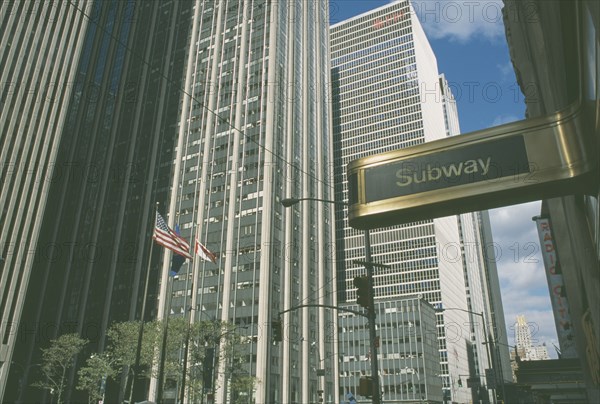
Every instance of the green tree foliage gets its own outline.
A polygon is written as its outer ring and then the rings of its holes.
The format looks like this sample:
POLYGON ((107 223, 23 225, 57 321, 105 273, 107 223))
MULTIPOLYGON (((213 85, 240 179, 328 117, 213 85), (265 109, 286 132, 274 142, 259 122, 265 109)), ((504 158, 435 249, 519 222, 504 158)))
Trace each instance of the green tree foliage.
POLYGON ((257 382, 257 378, 244 374, 240 374, 233 371, 231 381, 231 402, 238 404, 248 404, 252 403, 252 394, 257 382))
POLYGON ((128 322, 123 322, 113 323, 107 332, 108 342, 106 352, 114 359, 113 365, 117 373, 126 372, 126 382, 123 387, 129 386, 129 400, 131 403, 131 397, 135 384, 136 379, 142 377, 149 377, 151 367, 154 354, 154 345, 156 341, 157 331, 155 324, 144 324, 143 330, 140 330, 141 325, 140 321, 132 321, 128 322), (138 340, 140 331, 144 333, 140 353, 139 368, 135 368, 138 340))
MULTIPOLYGON (((186 345, 188 350, 185 382, 188 398, 199 402, 203 393, 203 374, 206 370, 204 361, 207 348, 215 349, 216 354, 212 379, 216 382, 219 363, 225 363, 226 378, 231 382, 230 391, 234 398, 239 395, 243 396, 252 391, 255 384, 255 378, 251 377, 243 370, 242 366, 248 360, 247 347, 239 332, 239 328, 233 324, 219 321, 200 321, 190 325, 185 319, 181 318, 170 318, 168 322, 168 328, 165 367, 165 389, 171 389, 181 384, 184 372, 183 368, 186 345)), ((158 323, 157 328, 162 331, 162 326, 158 323)))
POLYGON ((79 390, 88 391, 88 403, 91 404, 104 398, 105 385, 108 380, 114 378, 117 373, 115 369, 114 363, 107 354, 100 355, 96 354, 92 354, 87 360, 85 365, 79 370, 78 375, 79 376, 77 388, 79 390))
MULTIPOLYGON (((117 379, 117 375, 126 372, 128 382, 122 387, 129 386, 129 399, 130 403, 136 377, 158 377, 158 366, 153 366, 153 362, 158 359, 157 355, 162 349, 164 324, 168 324, 165 352, 164 375, 163 386, 168 389, 180 386, 185 372, 185 382, 188 398, 193 402, 202 401, 202 396, 205 392, 203 384, 205 376, 216 382, 218 378, 216 374, 220 363, 224 364, 226 379, 229 383, 228 390, 229 397, 242 403, 250 400, 256 381, 244 369, 249 357, 247 339, 241 336, 239 327, 229 323, 216 321, 201 321, 190 324, 183 317, 169 318, 168 322, 156 321, 144 324, 139 366, 135 367, 140 326, 140 322, 122 322, 112 324, 107 333, 107 345, 104 354, 92 354, 78 373, 78 382, 77 389, 87 391, 90 404, 103 398, 107 382, 117 379), (214 372, 210 375, 203 373, 207 371, 205 360, 207 350, 215 351, 214 372), (187 348, 186 368, 184 373, 184 357, 187 348)), ((52 341, 50 347, 42 351, 43 361, 41 368, 45 379, 35 384, 39 387, 49 390, 57 400, 61 404, 68 371, 74 364, 75 357, 88 342, 75 334, 65 334, 52 341)))
POLYGON ((76 356, 88 342, 77 334, 64 334, 51 341, 49 347, 42 350, 42 361, 41 370, 44 378, 33 385, 48 390, 52 395, 56 397, 56 404, 62 404, 63 400, 62 396, 67 382, 67 374, 69 370, 74 364, 74 360, 76 356))

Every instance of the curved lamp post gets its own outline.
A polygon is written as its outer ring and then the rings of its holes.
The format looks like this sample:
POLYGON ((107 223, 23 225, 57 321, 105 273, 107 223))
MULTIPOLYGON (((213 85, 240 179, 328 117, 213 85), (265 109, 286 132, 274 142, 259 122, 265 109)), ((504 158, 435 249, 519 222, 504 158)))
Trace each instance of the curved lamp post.
MULTIPOLYGON (((365 257, 365 261, 353 261, 364 265, 367 271, 368 284, 370 293, 368 302, 367 315, 369 327, 369 333, 371 356, 372 392, 372 404, 381 404, 381 393, 379 385, 378 362, 377 353, 375 320, 376 316, 374 302, 374 293, 373 270, 373 266, 385 266, 378 264, 371 263, 371 256, 370 237, 369 230, 364 230, 365 257)), ((308 198, 288 198, 281 200, 281 204, 285 207, 290 207, 302 201, 312 201, 349 206, 346 202, 306 197, 308 198)))

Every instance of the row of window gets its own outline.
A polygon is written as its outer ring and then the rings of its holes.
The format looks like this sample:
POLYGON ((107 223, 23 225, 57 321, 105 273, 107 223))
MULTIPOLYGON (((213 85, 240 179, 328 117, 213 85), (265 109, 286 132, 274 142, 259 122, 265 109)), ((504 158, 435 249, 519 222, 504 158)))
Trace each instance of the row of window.
MULTIPOLYGON (((392 122, 396 125, 418 120, 421 120, 420 106, 416 103, 410 106, 413 111, 411 114, 403 114, 399 112, 397 103, 390 103, 383 107, 361 110, 351 114, 347 114, 340 118, 338 122, 334 119, 334 126, 345 132, 361 126, 366 122, 376 122, 384 126, 387 121, 391 123, 386 126, 392 126, 392 122)), ((403 91, 398 94, 398 99, 404 99, 418 95, 418 88, 403 91)), ((344 140, 354 139, 352 137, 344 136, 344 140)), ((416 97, 412 100, 418 100, 416 97)))
POLYGON ((387 40, 379 41, 374 45, 349 53, 345 50, 336 51, 332 52, 331 66, 336 67, 344 65, 348 61, 361 58, 365 56, 368 56, 382 50, 392 48, 400 44, 410 42, 412 41, 412 35, 407 35, 400 37, 393 35, 391 40, 387 40), (334 53, 338 53, 343 56, 333 57, 334 53))
MULTIPOLYGON (((364 100, 359 99, 354 103, 342 102, 340 105, 341 108, 334 115, 334 122, 342 120, 347 116, 359 111, 364 111, 367 109, 372 109, 387 108, 387 110, 395 110, 399 113, 403 113, 403 111, 398 109, 395 101, 402 99, 401 94, 408 90, 418 88, 418 83, 416 79, 401 82, 397 82, 393 85, 397 92, 386 97, 363 99, 364 100)), ((393 76, 395 80, 397 76, 393 76)))
POLYGON ((402 45, 401 49, 394 49, 387 57, 373 58, 368 62, 346 70, 337 70, 340 78, 342 81, 346 78, 350 78, 354 75, 366 72, 371 72, 380 67, 385 66, 390 70, 395 70, 400 67, 407 65, 409 60, 413 57, 415 57, 415 50, 407 45, 402 45))
MULTIPOLYGON (((369 125, 375 125, 377 130, 393 127, 397 130, 396 134, 406 132, 419 128, 422 128, 423 124, 421 119, 418 119, 418 115, 412 114, 408 116, 396 116, 396 114, 389 112, 384 115, 384 120, 379 120, 378 117, 366 115, 362 117, 358 120, 340 125, 340 131, 347 132, 363 128, 369 125), (406 121, 409 119, 415 119, 416 117, 419 121, 406 125, 406 121)), ((414 104, 418 101, 418 97, 415 96, 400 102, 399 107, 414 104)), ((371 128, 372 130, 376 128, 371 128)))
POLYGON ((361 58, 350 58, 347 62, 334 65, 332 66, 339 71, 341 76, 348 71, 351 67, 358 66, 362 66, 371 61, 377 60, 393 54, 402 54, 403 51, 414 48, 414 44, 412 42, 412 35, 407 35, 402 38, 398 38, 389 42, 403 42, 399 45, 382 47, 377 46, 378 50, 374 51, 371 49, 361 49, 361 58))
POLYGON ((360 19, 353 20, 349 23, 337 26, 333 26, 331 30, 331 47, 334 51, 333 56, 337 58, 337 52, 343 51, 350 52, 362 46, 364 42, 372 42, 377 39, 384 38, 389 35, 396 36, 412 30, 410 19, 406 17, 409 15, 407 8, 403 9, 398 8, 397 10, 388 9, 383 12, 386 14, 373 13, 360 19), (388 24, 381 24, 382 21, 387 21, 385 17, 391 14, 393 16, 403 16, 388 24))

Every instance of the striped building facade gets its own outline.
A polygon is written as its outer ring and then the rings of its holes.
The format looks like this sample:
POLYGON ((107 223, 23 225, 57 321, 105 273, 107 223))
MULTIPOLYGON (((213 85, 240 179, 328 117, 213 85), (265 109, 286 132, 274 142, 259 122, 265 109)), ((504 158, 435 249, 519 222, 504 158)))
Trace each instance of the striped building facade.
MULTIPOLYGON (((86 1, 66 2, 22 1, 2 3, 2 44, 2 82, 19 84, 3 90, 2 120, 3 206, 1 229, 3 250, 2 291, 3 333, 1 387, 6 389, 4 400, 10 402, 41 402, 56 399, 43 390, 30 385, 41 380, 41 349, 48 347, 51 340, 65 333, 76 333, 90 341, 79 358, 104 351, 107 330, 113 322, 139 319, 156 203, 167 201, 180 97, 182 70, 188 38, 192 2, 86 1)), ((79 402, 86 399, 84 393, 75 389, 77 368, 84 362, 80 358, 68 373, 63 399, 79 402)), ((120 401, 118 383, 107 383, 106 401, 120 401)), ((156 296, 158 267, 153 267, 149 295, 156 296)), ((152 310, 146 310, 146 320, 152 316, 152 310)), ((159 250, 154 249, 157 264, 159 250)))
MULTIPOLYGON (((81 39, 87 30, 88 20, 73 8, 63 8, 51 3, 31 2, 1 2, 0 7, 0 40, 2 47, 0 54, 0 81, 1 85, 0 136, 0 206, 0 246, 1 250, 0 303, 1 322, 0 327, 0 401, 6 387, 27 287, 31 275, 44 213, 47 203, 49 189, 56 174, 55 165, 70 100, 74 90, 69 84, 75 81, 77 69, 70 61, 78 59, 83 47, 81 39)), ((80 1, 79 6, 89 11, 92 2, 80 1)))
MULTIPOLYGON (((439 75, 435 57, 415 12, 407 1, 396 1, 331 26, 333 105, 336 200, 347 200, 346 166, 350 161, 370 155, 412 146, 457 134, 459 130, 457 110, 444 76, 439 75)), ((390 268, 375 270, 375 298, 385 301, 419 294, 436 308, 437 356, 444 399, 463 402, 488 395, 485 386, 475 392, 462 382, 471 376, 480 376, 483 368, 489 367, 488 358, 473 351, 486 334, 480 318, 469 313, 487 310, 482 280, 486 270, 477 220, 472 214, 442 218, 371 230, 371 252, 374 263, 389 264, 390 268), (477 248, 467 255, 466 245, 477 248)), ((338 300, 351 303, 356 297, 353 278, 364 274, 364 268, 353 261, 364 259, 363 233, 348 226, 345 209, 336 212, 338 262, 343 264, 338 270, 338 300)), ((357 387, 353 380, 341 377, 340 397, 357 387)), ((377 320, 378 327, 387 326, 377 320)), ((385 314, 380 308, 379 317, 385 314)))
MULTIPOLYGON (((287 197, 332 199, 331 142, 328 54, 328 1, 297 1, 278 2, 242 0, 225 2, 196 1, 185 78, 185 94, 182 99, 177 153, 173 161, 172 192, 166 218, 171 226, 179 224, 183 237, 200 241, 218 257, 217 264, 196 258, 193 263, 185 264, 174 281, 168 279, 169 255, 164 258, 159 301, 159 317, 184 314, 191 310, 190 321, 215 319, 233 323, 246 342, 246 359, 239 370, 257 379, 252 396, 256 403, 277 402, 315 402, 320 394, 329 402, 337 393, 337 362, 335 353, 336 317, 329 309, 310 307, 290 311, 282 316, 284 335, 282 343, 272 343, 272 323, 280 313, 304 304, 336 305, 333 260, 333 206, 308 200, 285 210, 280 201, 287 197), (318 376, 314 369, 325 369, 326 376, 318 376)), ((219 404, 230 400, 234 372, 222 361, 218 365, 215 398, 219 404)), ((157 382, 152 381, 150 399, 158 395, 157 382)))

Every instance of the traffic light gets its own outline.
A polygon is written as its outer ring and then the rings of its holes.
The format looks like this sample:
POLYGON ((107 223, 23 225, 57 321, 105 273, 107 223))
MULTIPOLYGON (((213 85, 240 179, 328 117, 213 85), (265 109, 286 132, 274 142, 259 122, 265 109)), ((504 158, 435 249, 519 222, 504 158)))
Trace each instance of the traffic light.
POLYGON ((272 323, 272 341, 275 342, 281 342, 283 339, 283 335, 282 324, 281 320, 273 320, 272 323))
POLYGON ((371 292, 369 286, 369 279, 365 276, 356 276, 353 281, 354 285, 357 289, 357 303, 366 309, 370 309, 371 297, 371 292))
POLYGON ((372 379, 369 375, 365 377, 361 377, 359 380, 359 387, 358 391, 359 395, 366 397, 371 397, 372 395, 372 379))
POLYGON ((203 362, 203 385, 205 389, 212 389, 213 374, 214 362, 214 358, 215 348, 206 348, 205 352, 205 356, 203 362))

